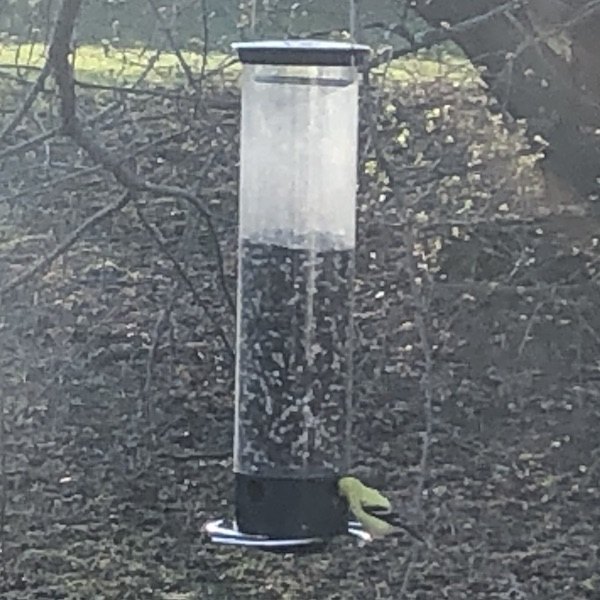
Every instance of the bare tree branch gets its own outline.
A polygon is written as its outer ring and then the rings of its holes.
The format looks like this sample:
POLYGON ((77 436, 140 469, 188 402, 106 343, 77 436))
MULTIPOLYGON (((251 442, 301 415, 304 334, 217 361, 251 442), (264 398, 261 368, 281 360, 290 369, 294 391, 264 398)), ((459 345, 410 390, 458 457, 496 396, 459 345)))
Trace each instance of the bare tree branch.
POLYGON ((201 0, 202 27, 203 37, 202 62, 201 71, 200 70, 199 80, 201 84, 203 83, 206 75, 207 66, 209 49, 209 12, 207 4, 207 0, 201 0))
POLYGON ((39 93, 43 90, 45 82, 50 72, 50 63, 46 62, 29 94, 24 101, 21 107, 0 134, 0 143, 2 142, 17 128, 32 106, 39 93))
POLYGON ((72 68, 68 61, 71 53, 71 41, 75 24, 81 5, 81 0, 63 0, 58 15, 49 50, 48 61, 60 91, 62 127, 64 133, 68 135, 77 122, 76 113, 76 100, 72 68))
POLYGON ((47 256, 16 277, 0 289, 0 300, 13 290, 29 281, 37 274, 45 270, 59 257, 69 250, 72 246, 78 242, 87 231, 109 216, 121 210, 128 204, 131 199, 131 194, 127 191, 115 202, 101 209, 88 218, 78 227, 61 243, 47 256))
MULTIPOLYGON (((420 277, 415 264, 414 256, 415 242, 412 226, 405 213, 401 216, 405 222, 404 235, 403 235, 406 257, 405 266, 409 275, 411 290, 415 307, 415 323, 419 338, 425 366, 421 381, 424 397, 424 413, 425 429, 422 441, 422 447, 420 465, 420 474, 414 496, 418 510, 422 515, 422 498, 429 467, 428 463, 433 427, 434 367, 432 350, 425 317, 426 311, 426 304, 423 298, 423 287, 417 283, 420 277)), ((398 205, 402 206, 402 187, 398 186, 391 173, 387 170, 398 205)))
POLYGON ((536 27, 536 17, 542 18, 547 5, 543 0, 515 3, 512 8, 467 30, 460 29, 461 23, 476 16, 478 4, 494 8, 500 6, 500 0, 482 0, 478 3, 463 2, 450 3, 443 0, 416 0, 414 6, 418 14, 434 25, 442 19, 450 21, 449 36, 481 70, 481 77, 498 100, 502 111, 517 119, 526 119, 528 138, 534 141, 540 137, 547 141, 541 165, 561 182, 568 192, 583 199, 597 194, 600 157, 600 147, 595 132, 600 116, 599 86, 594 58, 597 54, 595 29, 600 21, 599 0, 562 2, 564 9, 559 18, 550 19, 549 26, 536 27), (563 33, 567 36, 557 42, 567 46, 571 59, 552 45, 553 37, 563 33))
POLYGON ((466 19, 452 26, 448 26, 437 28, 433 28, 413 35, 407 27, 400 23, 396 23, 391 26, 384 26, 391 33, 399 35, 409 43, 407 47, 398 49, 386 54, 382 57, 376 57, 369 65, 370 68, 374 68, 385 62, 399 58, 413 53, 417 51, 430 48, 438 44, 453 40, 453 36, 472 29, 493 18, 501 14, 508 12, 515 4, 515 0, 511 0, 486 12, 471 18, 466 19))
MULTIPOLYGON (((148 222, 140 207, 136 205, 136 213, 142 224, 163 253, 169 260, 177 273, 183 282, 189 289, 197 305, 203 307, 206 313, 210 316, 211 312, 206 303, 201 299, 183 267, 174 255, 169 249, 165 240, 158 228, 152 224, 148 222)), ((229 354, 233 358, 235 354, 233 347, 222 327, 218 324, 218 320, 211 317, 212 322, 217 332, 229 354)))
MULTIPOLYGON (((59 128, 55 128, 40 135, 25 141, 17 145, 9 147, 0 153, 0 160, 14 155, 21 154, 54 137, 60 133, 61 129, 59 128)), ((88 125, 93 125, 100 121, 107 114, 118 108, 119 104, 117 103, 111 103, 101 111, 85 122, 88 125)))
POLYGON ((186 76, 187 81, 192 88, 198 87, 191 69, 184 58, 178 45, 176 42, 172 32, 155 0, 148 0, 148 2, 151 6, 160 24, 161 28, 167 39, 172 50, 175 54, 186 76))
MULTIPOLYGON (((172 286, 169 294, 169 298, 166 306, 160 310, 151 338, 151 342, 146 363, 146 368, 145 379, 138 400, 138 414, 145 414, 151 426, 155 426, 154 419, 154 408, 150 394, 150 390, 152 382, 154 366, 156 361, 156 357, 165 324, 168 323, 177 297, 176 294, 180 284, 177 280, 172 286)), ((137 206, 138 217, 141 214, 137 206)))

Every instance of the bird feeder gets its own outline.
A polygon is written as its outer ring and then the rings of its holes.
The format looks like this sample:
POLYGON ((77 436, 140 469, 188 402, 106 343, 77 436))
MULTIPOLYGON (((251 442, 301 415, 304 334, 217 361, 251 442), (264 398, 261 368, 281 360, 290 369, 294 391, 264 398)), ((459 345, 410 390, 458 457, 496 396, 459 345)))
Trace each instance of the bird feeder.
POLYGON ((242 88, 236 360, 236 395, 234 453, 235 497, 235 528, 240 537, 296 545, 348 532, 348 510, 337 494, 336 481, 348 471, 351 429, 353 294, 358 118, 358 65, 368 56, 369 47, 350 43, 301 40, 233 44, 243 65, 242 88))

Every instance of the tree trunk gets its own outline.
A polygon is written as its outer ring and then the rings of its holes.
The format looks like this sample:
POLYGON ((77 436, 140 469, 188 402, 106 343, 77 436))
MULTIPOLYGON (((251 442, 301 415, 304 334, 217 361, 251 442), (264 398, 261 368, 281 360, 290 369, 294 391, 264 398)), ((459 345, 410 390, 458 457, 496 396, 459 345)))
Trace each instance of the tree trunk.
POLYGON ((504 109, 514 117, 526 119, 531 140, 541 135, 547 142, 543 167, 584 198, 597 199, 600 188, 600 0, 529 0, 517 8, 510 7, 510 3, 500 0, 416 0, 415 9, 433 27, 447 27, 452 40, 460 46, 476 66, 484 67, 483 79, 504 109), (488 18, 482 16, 495 10, 488 18), (500 10, 506 4, 506 10, 500 10))

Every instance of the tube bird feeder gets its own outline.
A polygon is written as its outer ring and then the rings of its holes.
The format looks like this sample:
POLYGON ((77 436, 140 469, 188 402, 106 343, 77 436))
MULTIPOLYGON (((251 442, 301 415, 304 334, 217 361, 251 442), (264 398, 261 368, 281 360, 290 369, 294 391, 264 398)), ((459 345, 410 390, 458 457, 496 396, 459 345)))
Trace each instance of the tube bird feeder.
POLYGON ((298 40, 233 44, 242 62, 242 106, 240 151, 239 248, 237 304, 235 434, 234 439, 235 525, 240 534, 274 540, 314 540, 349 532, 347 508, 337 495, 337 479, 348 471, 350 456, 352 377, 353 303, 358 125, 358 67, 368 55, 369 47, 351 43, 298 40))

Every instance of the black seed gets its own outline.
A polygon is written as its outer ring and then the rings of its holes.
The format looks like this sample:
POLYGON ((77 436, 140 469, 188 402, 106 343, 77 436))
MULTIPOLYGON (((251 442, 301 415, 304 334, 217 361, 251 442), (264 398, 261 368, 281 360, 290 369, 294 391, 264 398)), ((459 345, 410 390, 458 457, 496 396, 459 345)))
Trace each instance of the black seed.
POLYGON ((319 234, 310 240, 275 232, 258 240, 246 239, 241 242, 241 313, 238 350, 239 374, 237 467, 244 472, 281 475, 318 476, 347 468, 348 421, 350 417, 351 378, 352 286, 354 266, 354 251, 343 247, 335 238, 319 234))

